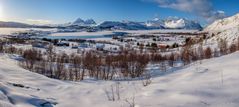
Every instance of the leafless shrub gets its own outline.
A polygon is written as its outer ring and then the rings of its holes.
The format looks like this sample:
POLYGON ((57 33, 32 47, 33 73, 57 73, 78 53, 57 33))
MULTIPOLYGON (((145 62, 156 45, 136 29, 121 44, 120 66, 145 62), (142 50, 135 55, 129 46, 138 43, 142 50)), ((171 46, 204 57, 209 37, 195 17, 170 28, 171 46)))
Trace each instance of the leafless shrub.
POLYGON ((228 52, 228 45, 226 40, 224 39, 220 39, 218 42, 218 46, 220 50, 221 55, 226 55, 228 52))
POLYGON ((149 73, 148 72, 142 80, 142 83, 144 87, 145 87, 151 84, 152 82, 151 78, 151 74, 149 73))
POLYGON ((232 44, 229 49, 230 51, 230 53, 232 53, 236 51, 237 51, 237 46, 234 44, 232 44))
POLYGON ((206 59, 210 59, 212 56, 212 51, 210 47, 207 47, 204 52, 205 57, 206 59))
POLYGON ((115 84, 110 86, 110 90, 105 89, 105 93, 109 101, 113 101, 120 100, 121 96, 120 95, 120 82, 118 82, 115 84))
POLYGON ((125 99, 125 100, 129 105, 129 107, 135 107, 136 106, 135 101, 135 96, 133 96, 133 97, 129 99, 125 99))

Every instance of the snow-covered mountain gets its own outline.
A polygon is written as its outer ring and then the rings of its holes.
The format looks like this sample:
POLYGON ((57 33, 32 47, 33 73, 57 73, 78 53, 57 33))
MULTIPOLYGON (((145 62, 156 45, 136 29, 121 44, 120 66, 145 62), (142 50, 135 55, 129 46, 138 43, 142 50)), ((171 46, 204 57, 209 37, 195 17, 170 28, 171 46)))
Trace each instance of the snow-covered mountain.
POLYGON ((239 13, 235 15, 227 18, 221 19, 216 21, 210 25, 207 26, 204 30, 204 31, 208 32, 212 35, 214 35, 214 37, 213 37, 209 40, 214 41, 215 41, 219 39, 219 38, 224 39, 228 41, 230 43, 236 42, 236 41, 239 36, 239 13))
POLYGON ((106 21, 97 26, 100 28, 107 29, 122 29, 133 30, 137 30, 148 29, 147 26, 146 26, 141 22, 126 21, 118 22, 120 21, 106 21))
POLYGON ((72 25, 86 26, 92 26, 96 25, 96 22, 92 19, 82 20, 84 19, 79 18, 71 24, 74 24, 72 25))
POLYGON ((147 21, 148 22, 142 22, 124 21, 121 22, 117 21, 106 21, 100 24, 98 27, 103 28, 120 29, 134 30, 151 29, 184 29, 197 30, 201 30, 202 28, 200 24, 195 21, 193 21, 181 18, 173 18, 163 19, 155 18, 155 19, 147 21))
POLYGON ((152 28, 164 28, 164 20, 158 18, 154 18, 156 19, 150 20, 146 22, 145 23, 146 26, 152 28))
POLYGON ((166 19, 164 23, 164 26, 167 28, 171 28, 175 29, 179 28, 183 28, 187 25, 186 24, 184 19, 166 19))
POLYGON ((96 25, 96 22, 92 19, 88 19, 86 20, 85 20, 84 24, 89 25, 96 25))
POLYGON ((166 19, 162 19, 156 18, 153 20, 147 21, 146 24, 148 27, 156 27, 170 29, 191 29, 200 30, 202 29, 201 25, 197 22, 195 21, 189 20, 182 18, 170 17, 166 19))

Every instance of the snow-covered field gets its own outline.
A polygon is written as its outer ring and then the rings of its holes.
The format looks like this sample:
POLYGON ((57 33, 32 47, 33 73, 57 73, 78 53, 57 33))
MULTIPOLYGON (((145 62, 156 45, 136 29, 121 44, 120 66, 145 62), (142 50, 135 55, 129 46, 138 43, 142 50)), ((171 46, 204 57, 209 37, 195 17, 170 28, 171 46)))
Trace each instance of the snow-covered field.
POLYGON ((225 56, 208 60, 203 60, 202 64, 196 63, 177 71, 168 73, 154 77, 151 84, 145 88, 142 84, 142 81, 122 81, 118 82, 114 81, 95 81, 90 79, 79 82, 73 82, 50 79, 41 75, 27 71, 17 66, 15 55, 0 55, 0 107, 45 107, 87 107, 130 107, 130 103, 133 104, 133 98, 135 101, 135 107, 238 107, 239 103, 239 82, 239 60, 234 60, 239 57, 239 53, 237 52, 232 54, 225 56), (106 92, 110 95, 111 87, 118 86, 115 84, 119 84, 120 100, 112 101, 108 100, 106 92))

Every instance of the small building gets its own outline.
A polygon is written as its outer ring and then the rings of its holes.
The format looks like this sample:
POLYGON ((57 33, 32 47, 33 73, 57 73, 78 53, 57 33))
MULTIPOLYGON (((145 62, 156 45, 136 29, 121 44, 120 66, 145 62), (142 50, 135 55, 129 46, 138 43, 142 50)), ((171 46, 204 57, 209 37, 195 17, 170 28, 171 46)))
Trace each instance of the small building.
POLYGON ((97 43, 96 45, 96 49, 99 50, 103 51, 105 47, 105 44, 103 44, 97 43))
POLYGON ((79 46, 79 48, 89 48, 89 44, 87 43, 81 43, 79 46))
POLYGON ((164 52, 165 51, 169 48, 169 45, 165 44, 158 44, 159 49, 164 52))
POLYGON ((55 45, 60 46, 70 46, 70 43, 67 41, 60 41, 55 45))
POLYGON ((46 48, 50 43, 42 41, 35 41, 32 43, 32 47, 41 48, 46 48))

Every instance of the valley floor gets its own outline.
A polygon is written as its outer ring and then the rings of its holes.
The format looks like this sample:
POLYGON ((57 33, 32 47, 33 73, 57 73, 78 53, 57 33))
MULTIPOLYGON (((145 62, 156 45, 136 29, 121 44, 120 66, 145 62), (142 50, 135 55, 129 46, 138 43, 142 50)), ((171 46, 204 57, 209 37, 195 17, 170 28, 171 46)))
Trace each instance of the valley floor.
POLYGON ((19 67, 15 61, 6 55, 0 55, 0 107, 74 107, 129 107, 135 104, 135 107, 238 107, 239 103, 239 59, 239 52, 238 52, 225 56, 202 61, 202 64, 196 63, 175 72, 152 78, 152 83, 148 86, 144 87, 141 81, 98 81, 89 79, 79 82, 73 82, 50 79, 41 75, 27 71, 19 67), (112 95, 112 87, 115 92, 115 101, 109 101, 112 95), (116 95, 119 89, 119 95, 116 95))

